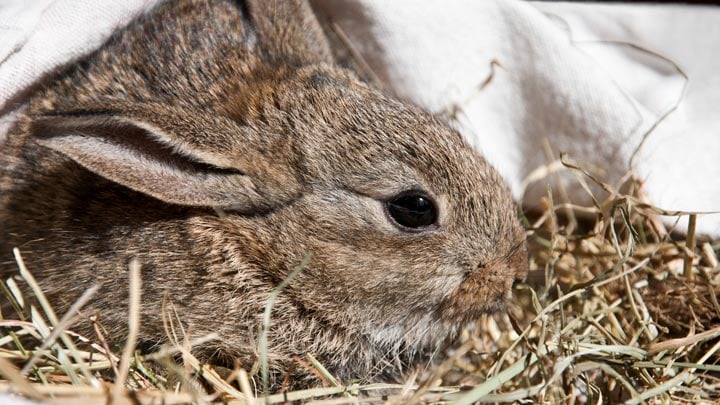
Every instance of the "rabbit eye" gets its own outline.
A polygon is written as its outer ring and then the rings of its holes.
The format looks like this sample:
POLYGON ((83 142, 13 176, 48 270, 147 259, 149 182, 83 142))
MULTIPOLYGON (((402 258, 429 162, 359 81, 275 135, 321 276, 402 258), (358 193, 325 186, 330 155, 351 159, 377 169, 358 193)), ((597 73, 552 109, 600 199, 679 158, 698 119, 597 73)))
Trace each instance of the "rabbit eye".
POLYGON ((417 192, 410 192, 401 194, 386 202, 386 206, 389 216, 399 225, 403 228, 419 229, 428 227, 436 223, 437 217, 437 210, 434 203, 429 197, 417 192))

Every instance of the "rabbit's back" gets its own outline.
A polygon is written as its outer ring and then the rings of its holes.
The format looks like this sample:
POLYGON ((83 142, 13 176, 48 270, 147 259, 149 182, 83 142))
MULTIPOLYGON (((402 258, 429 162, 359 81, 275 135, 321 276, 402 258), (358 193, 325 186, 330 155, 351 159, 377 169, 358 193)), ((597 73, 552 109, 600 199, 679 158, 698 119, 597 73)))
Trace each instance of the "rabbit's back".
POLYGON ((236 89, 228 88, 229 83, 235 83, 252 69, 247 66, 255 62, 256 36, 251 23, 243 14, 241 7, 236 7, 226 1, 172 1, 161 5, 160 9, 142 17, 131 26, 114 34, 105 46, 94 54, 70 68, 63 80, 51 86, 43 101, 53 103, 52 108, 64 110, 102 100, 117 102, 138 102, 210 108, 215 101, 236 89))

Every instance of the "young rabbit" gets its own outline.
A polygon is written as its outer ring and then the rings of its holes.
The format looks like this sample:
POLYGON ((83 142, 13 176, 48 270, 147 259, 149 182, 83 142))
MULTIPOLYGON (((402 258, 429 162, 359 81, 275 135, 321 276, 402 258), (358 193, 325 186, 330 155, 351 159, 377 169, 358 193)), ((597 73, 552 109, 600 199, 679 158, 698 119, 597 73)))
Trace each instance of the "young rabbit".
MULTIPOLYGON (((273 306, 268 354, 274 378, 285 375, 294 356, 311 353, 340 379, 398 380, 402 369, 426 363, 437 348, 482 314, 502 309, 513 281, 526 273, 526 244, 510 193, 497 172, 447 125, 414 106, 387 97, 357 79, 355 75, 334 65, 327 43, 308 5, 302 1, 265 1, 182 0, 164 3, 116 35, 98 52, 72 66, 34 98, 10 135, 0 158, 0 270, 5 279, 18 271, 10 249, 18 247, 25 261, 60 314, 90 285, 99 281, 103 287, 83 314, 97 310, 110 340, 121 345, 127 332, 127 270, 130 259, 139 259, 143 281, 140 338, 151 345, 167 341, 161 305, 167 294, 188 334, 196 338, 215 331, 221 338, 198 349, 201 360, 231 363, 238 358, 247 369, 258 360, 257 337, 268 295, 311 252, 310 262, 281 293, 273 306)), ((72 328, 92 334, 89 321, 83 320, 72 328)))

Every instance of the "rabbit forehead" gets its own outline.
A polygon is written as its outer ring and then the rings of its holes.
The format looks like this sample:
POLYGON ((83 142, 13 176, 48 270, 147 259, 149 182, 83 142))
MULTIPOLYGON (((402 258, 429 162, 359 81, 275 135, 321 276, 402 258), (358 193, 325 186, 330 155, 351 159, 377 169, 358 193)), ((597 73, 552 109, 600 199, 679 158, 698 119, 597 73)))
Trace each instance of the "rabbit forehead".
MULTIPOLYGON (((459 134, 448 126, 418 108, 386 97, 377 91, 355 81, 347 80, 344 74, 319 68, 313 68, 300 71, 292 82, 273 102, 287 121, 281 124, 290 128, 290 136, 302 138, 306 160, 315 165, 319 175, 330 173, 355 177, 364 172, 384 172, 386 178, 389 172, 397 172, 399 180, 409 177, 427 177, 440 181, 457 178, 457 171, 473 170, 477 173, 485 171, 487 164, 465 144, 459 134)), ((263 101, 269 103, 267 96, 263 101)))
POLYGON ((328 82, 324 84, 316 96, 322 103, 316 103, 297 114, 298 120, 309 119, 309 125, 295 127, 304 133, 305 163, 314 170, 317 178, 327 179, 376 198, 390 197, 394 193, 410 189, 424 190, 432 196, 442 196, 446 201, 452 222, 457 230, 465 229, 468 237, 477 237, 479 232, 487 237, 517 233, 514 205, 508 189, 495 169, 465 143, 457 132, 432 116, 410 105, 386 98, 372 89, 361 87, 348 90, 328 82))

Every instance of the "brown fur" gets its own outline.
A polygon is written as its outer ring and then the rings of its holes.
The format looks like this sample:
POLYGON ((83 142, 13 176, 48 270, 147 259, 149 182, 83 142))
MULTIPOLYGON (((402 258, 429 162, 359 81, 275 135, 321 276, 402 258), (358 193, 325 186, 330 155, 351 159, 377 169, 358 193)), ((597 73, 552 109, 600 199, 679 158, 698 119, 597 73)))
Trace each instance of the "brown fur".
POLYGON ((331 63, 330 51, 307 5, 301 1, 249 1, 242 7, 222 0, 189 0, 166 3, 117 34, 100 51, 75 64, 33 99, 11 134, 0 159, 0 270, 5 278, 17 271, 10 249, 18 246, 28 266, 61 313, 93 282, 104 286, 92 303, 113 341, 120 344, 126 331, 127 261, 136 256, 142 264, 143 292, 141 339, 153 343, 165 342, 160 305, 167 294, 193 337, 217 331, 221 339, 205 346, 199 354, 204 360, 240 359, 247 368, 257 360, 257 333, 269 292, 311 251, 312 261, 282 293, 274 306, 269 355, 275 378, 287 370, 291 356, 311 352, 340 378, 398 379, 402 368, 424 364, 438 347, 483 313, 501 309, 515 277, 523 277, 526 266, 524 238, 510 194, 498 174, 449 127, 416 107, 388 98, 331 63), (404 190, 425 190, 439 205, 439 227, 416 233, 402 232, 389 221, 382 202, 404 190))

